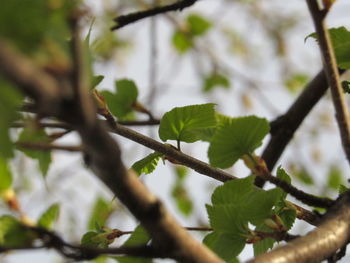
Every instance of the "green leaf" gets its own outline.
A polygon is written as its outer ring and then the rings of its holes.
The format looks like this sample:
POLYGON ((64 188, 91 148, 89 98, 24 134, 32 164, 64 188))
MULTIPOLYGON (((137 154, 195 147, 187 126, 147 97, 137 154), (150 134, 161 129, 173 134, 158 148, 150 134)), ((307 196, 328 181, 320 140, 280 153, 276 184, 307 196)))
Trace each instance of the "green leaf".
POLYGON ((214 232, 209 234, 204 238, 203 243, 207 246, 227 262, 234 259, 241 252, 245 246, 245 239, 246 238, 235 235, 223 233, 214 232))
MULTIPOLYGON (((43 176, 46 176, 50 165, 52 160, 51 157, 51 151, 41 150, 37 150, 29 149, 22 147, 18 146, 17 148, 28 156, 29 157, 38 160, 40 171, 42 172, 43 176)), ((48 143, 51 141, 47 134, 46 134, 45 130, 41 129, 31 128, 24 128, 20 135, 18 141, 21 142, 26 142, 30 143, 33 142, 44 143, 48 143)))
POLYGON ((53 224, 57 219, 59 215, 60 206, 56 202, 56 204, 51 205, 41 216, 38 221, 38 226, 42 227, 46 229, 51 229, 53 224))
POLYGON ((91 89, 93 89, 98 85, 101 83, 104 78, 104 76, 100 75, 96 75, 98 76, 93 76, 92 81, 91 89))
POLYGON ((174 185, 171 192, 173 198, 175 199, 177 207, 178 208, 180 212, 186 216, 188 216, 192 213, 193 209, 193 203, 188 193, 187 189, 184 185, 180 178, 174 185))
POLYGON ((10 188, 11 188, 12 184, 12 174, 8 166, 8 162, 5 159, 1 158, 0 159, 0 192, 1 192, 10 188))
POLYGON ((179 30, 175 31, 172 37, 172 43, 175 48, 178 52, 179 54, 183 54, 185 53, 193 47, 193 41, 190 35, 183 32, 179 30))
POLYGON ((207 209, 211 224, 214 229, 226 232, 237 232, 245 233, 247 229, 246 228, 247 223, 249 222, 255 225, 262 224, 263 220, 271 216, 273 207, 280 199, 282 195, 282 190, 277 188, 268 191, 264 191, 255 187, 253 183, 255 178, 251 176, 243 179, 237 179, 227 182, 223 185, 218 187, 214 192, 212 196, 212 202, 213 206, 207 206, 207 209))
POLYGON ((31 243, 35 238, 35 234, 24 226, 16 219, 14 217, 5 215, 0 217, 0 245, 12 247, 19 246, 25 246, 31 244, 31 243))
POLYGON ((213 234, 209 236, 214 240, 210 239, 212 248, 227 261, 231 257, 236 257, 244 246, 246 237, 250 235, 249 224, 260 226, 264 223, 265 219, 270 218, 274 213, 274 208, 282 198, 283 191, 277 188, 267 191, 262 190, 254 186, 254 176, 250 176, 246 178, 232 180, 227 182, 223 185, 216 188, 212 195, 212 205, 206 205, 210 224, 214 230, 213 234), (237 251, 225 257, 221 254, 229 252, 220 252, 220 246, 224 246, 225 238, 229 243, 229 239, 238 240, 242 240, 237 245, 237 251))
POLYGON ((161 158, 162 154, 157 152, 153 152, 155 153, 150 154, 144 158, 136 162, 132 165, 132 167, 140 176, 143 172, 145 174, 149 174, 153 172, 155 169, 158 163, 158 162, 161 158))
POLYGON ((206 19, 202 16, 198 14, 192 14, 187 17, 187 22, 189 29, 190 33, 194 36, 199 36, 203 35, 208 31, 211 26, 211 23, 206 19))
MULTIPOLYGON (((133 233, 129 238, 123 245, 124 246, 135 246, 146 245, 150 240, 150 238, 148 234, 144 229, 143 227, 139 225, 135 229, 133 233)), ((128 257, 124 256, 126 257, 117 257, 113 258, 115 259, 120 263, 151 263, 153 259, 141 258, 132 257, 128 257)))
POLYGON ((282 220, 287 230, 291 229, 295 221, 297 215, 296 210, 290 209, 283 209, 278 215, 282 220))
MULTIPOLYGON (((272 248, 275 242, 276 242, 274 239, 270 238, 265 238, 263 240, 253 244, 254 254, 254 256, 265 253, 267 251, 272 248)), ((256 231, 271 232, 271 229, 264 224, 263 224, 255 228, 256 231)))
POLYGON ((108 91, 102 91, 101 94, 105 99, 109 108, 113 115, 120 119, 125 118, 128 114, 132 112, 132 108, 133 104, 137 101, 138 94, 138 90, 136 84, 132 80, 126 79, 122 79, 115 82, 115 89, 116 93, 112 93, 108 91))
POLYGON ((210 164, 216 167, 227 168, 231 166, 241 157, 245 154, 252 153, 255 149, 261 145, 263 138, 269 133, 269 122, 265 119, 254 116, 246 116, 248 117, 232 118, 227 118, 220 122, 211 141, 208 153, 210 164))
MULTIPOLYGON (((291 178, 280 165, 277 170, 277 178, 281 179, 281 180, 285 181, 290 184, 291 182, 291 178)), ((283 199, 285 199, 287 197, 287 193, 284 192, 283 195, 283 199)))
POLYGON ((0 77, 0 113, 1 111, 0 120, 0 146, 1 144, 0 151, 0 157, 7 159, 13 157, 13 144, 11 141, 9 134, 9 130, 14 121, 19 115, 17 110, 20 106, 22 102, 23 97, 12 84, 4 80, 0 77))
MULTIPOLYGON (((330 36, 333 46, 338 66, 343 69, 350 69, 350 31, 349 31, 344 27, 341 27, 337 28, 333 28, 329 29, 329 32, 330 36)), ((305 38, 311 37, 317 40, 318 38, 317 33, 313 33, 308 36, 305 38)))
POLYGON ((230 83, 229 79, 225 76, 216 72, 213 72, 213 73, 209 75, 204 79, 203 90, 204 92, 208 92, 213 90, 214 88, 218 87, 222 87, 227 89, 230 88, 230 83))
POLYGON ((177 107, 166 113, 161 120, 159 130, 159 136, 163 141, 172 140, 188 142, 189 143, 197 141, 202 139, 200 135, 199 131, 212 127, 215 127, 216 123, 215 111, 214 108, 215 104, 209 103, 210 104, 193 105, 182 107, 177 107))
POLYGON ((101 248, 105 249, 109 247, 110 244, 114 242, 114 241, 119 235, 120 231, 116 229, 102 228, 97 232, 95 231, 90 231, 84 234, 81 240, 81 244, 85 246, 88 246, 97 248, 101 248))
POLYGON ((341 170, 336 166, 332 165, 334 166, 331 166, 329 171, 328 174, 327 186, 331 189, 334 190, 338 190, 340 185, 342 185, 344 182, 341 170))
POLYGON ((97 198, 96 199, 92 209, 88 223, 88 229, 95 229, 96 225, 100 226, 104 226, 105 225, 107 220, 111 214, 113 210, 112 209, 112 205, 111 201, 108 201, 103 198, 101 196, 97 198))
POLYGON ((281 180, 285 181, 290 184, 291 183, 291 179, 290 177, 280 165, 277 170, 277 178, 281 179, 281 180))

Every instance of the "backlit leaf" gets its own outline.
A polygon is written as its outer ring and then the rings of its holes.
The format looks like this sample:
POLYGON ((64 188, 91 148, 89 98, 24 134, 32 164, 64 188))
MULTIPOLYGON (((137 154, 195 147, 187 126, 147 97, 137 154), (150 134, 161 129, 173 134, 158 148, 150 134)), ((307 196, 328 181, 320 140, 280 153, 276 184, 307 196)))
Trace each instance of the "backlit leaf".
POLYGON ((132 105, 136 102, 138 95, 138 90, 135 83, 131 80, 127 79, 122 79, 115 82, 115 93, 108 91, 103 91, 100 93, 105 99, 109 108, 113 115, 120 119, 124 119, 127 115, 132 112, 132 105))
MULTIPOLYGON (((40 150, 28 149, 24 147, 18 146, 17 148, 27 155, 29 157, 38 160, 40 170, 44 176, 46 176, 50 165, 52 160, 51 157, 51 151, 44 150, 40 150)), ((19 142, 28 143, 34 142, 41 143, 49 143, 51 140, 43 129, 38 129, 29 127, 24 129, 23 130, 20 135, 18 140, 19 142)))
POLYGON ((140 175, 144 173, 144 174, 148 174, 152 173, 155 169, 162 155, 163 154, 157 153, 159 152, 155 152, 150 154, 144 158, 136 162, 132 165, 132 168, 140 175))
POLYGON ((227 118, 220 122, 211 141, 208 153, 210 164, 216 167, 227 168, 231 166, 242 156, 248 153, 252 153, 255 149, 261 145, 263 138, 269 133, 269 122, 265 119, 254 116, 246 116, 248 117, 232 118, 227 118))
POLYGON ((46 229, 51 229, 53 224, 57 219, 59 215, 59 212, 60 208, 58 203, 51 205, 41 216, 38 221, 38 226, 42 227, 46 229))
POLYGON ((166 113, 161 120, 159 130, 159 137, 164 141, 170 140, 174 140, 188 142, 194 142, 202 139, 201 136, 200 131, 211 127, 215 127, 216 123, 216 120, 214 108, 215 104, 209 103, 210 104, 193 105, 182 107, 177 107, 166 113))

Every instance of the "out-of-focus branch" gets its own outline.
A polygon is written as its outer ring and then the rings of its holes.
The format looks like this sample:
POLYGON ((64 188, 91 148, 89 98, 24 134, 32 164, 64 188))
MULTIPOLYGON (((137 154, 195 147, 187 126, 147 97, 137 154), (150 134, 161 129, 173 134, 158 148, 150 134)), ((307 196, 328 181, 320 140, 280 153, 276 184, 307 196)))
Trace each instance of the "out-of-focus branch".
POLYGON ((332 98, 335 109, 336 114, 335 114, 340 133, 341 140, 346 157, 350 164, 350 125, 348 108, 347 108, 341 84, 336 60, 335 55, 328 30, 325 21, 325 16, 328 10, 325 9, 321 10, 319 6, 317 1, 307 0, 308 7, 312 16, 318 38, 319 45, 323 60, 324 70, 327 77, 327 80, 331 90, 332 98))
POLYGON ((0 38, 0 74, 15 84, 25 93, 31 96, 37 101, 38 109, 40 112, 44 112, 48 114, 55 114, 57 115, 60 109, 58 103, 61 99, 61 95, 62 93, 58 84, 55 79, 35 64, 28 58, 18 52, 14 49, 4 40, 0 38))
POLYGON ((0 253, 13 250, 30 250, 48 248, 52 248, 54 249, 67 258, 69 258, 78 261, 87 260, 91 260, 99 256, 104 255, 125 255, 137 257, 152 258, 165 258, 168 256, 166 254, 162 254, 162 252, 149 245, 136 246, 128 247, 125 246, 113 248, 107 248, 105 249, 72 244, 65 241, 58 235, 55 233, 42 228, 36 227, 26 227, 35 234, 41 242, 40 244, 28 244, 30 245, 8 247, 4 246, 0 246, 0 253))
POLYGON ((302 237, 295 239, 284 246, 276 248, 270 252, 258 256, 254 259, 249 261, 249 263, 288 263, 299 263, 320 262, 323 260, 328 258, 342 248, 349 242, 350 234, 350 227, 349 223, 350 219, 350 194, 348 192, 338 199, 336 205, 330 209, 324 218, 322 223, 314 230, 302 237))
POLYGON ((148 10, 132 13, 127 15, 123 15, 115 18, 114 20, 117 24, 110 29, 112 30, 116 30, 121 28, 131 23, 133 23, 142 19, 173 11, 181 11, 185 8, 192 6, 198 0, 182 0, 172 4, 164 6, 155 7, 148 10))
POLYGON ((16 143, 17 147, 22 148, 35 150, 44 151, 58 150, 72 152, 81 152, 83 151, 83 147, 79 146, 58 145, 48 143, 38 142, 18 142, 16 143))

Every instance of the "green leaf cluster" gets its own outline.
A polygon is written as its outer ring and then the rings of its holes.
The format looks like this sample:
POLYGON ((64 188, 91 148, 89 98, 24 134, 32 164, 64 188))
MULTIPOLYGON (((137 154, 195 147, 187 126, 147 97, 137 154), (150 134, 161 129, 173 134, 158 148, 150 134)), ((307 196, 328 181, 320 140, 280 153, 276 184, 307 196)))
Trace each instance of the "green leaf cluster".
POLYGON ((133 109, 133 105, 136 103, 138 95, 138 90, 136 84, 132 80, 126 79, 122 79, 115 82, 115 92, 113 93, 109 91, 102 91, 101 94, 105 99, 110 110, 114 116, 121 120, 127 118, 127 115, 131 113, 133 109))
POLYGON ((192 14, 187 17, 186 22, 184 26, 185 29, 181 30, 179 29, 175 31, 172 37, 172 41, 173 45, 177 51, 181 54, 185 53, 193 47, 193 42, 196 37, 202 36, 207 33, 207 32, 210 28, 212 26, 211 22, 206 19, 202 16, 198 14, 192 14))
POLYGON ((248 223, 258 226, 264 224, 264 220, 271 217, 273 213, 273 208, 282 197, 282 190, 278 189, 274 189, 267 191, 259 189, 254 186, 254 177, 250 176, 243 179, 238 179, 227 182, 223 185, 218 187, 214 192, 211 199, 212 205, 206 205, 210 223, 214 231, 205 237, 203 242, 225 260, 228 261, 236 257, 244 248, 246 238, 250 235, 250 231, 248 227, 248 223))

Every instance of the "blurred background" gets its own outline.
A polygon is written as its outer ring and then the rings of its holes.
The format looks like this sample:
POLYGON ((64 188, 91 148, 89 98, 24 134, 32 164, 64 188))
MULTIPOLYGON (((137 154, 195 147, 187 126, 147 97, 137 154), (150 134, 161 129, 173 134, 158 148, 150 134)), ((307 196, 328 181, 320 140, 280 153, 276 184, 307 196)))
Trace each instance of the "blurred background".
MULTIPOLYGON (((159 120, 165 112, 175 107, 194 104, 215 103, 218 111, 229 116, 257 115, 272 120, 285 112, 305 86, 322 68, 318 46, 314 39, 305 39, 314 29, 306 4, 304 0, 199 0, 195 5, 180 12, 174 12, 139 21, 113 32, 109 30, 116 16, 174 2, 166 0, 138 0, 120 1, 102 0, 98 1, 86 0, 84 5, 88 13, 81 22, 83 27, 82 38, 86 37, 90 29, 90 48, 93 55, 95 75, 103 75, 104 79, 97 87, 98 91, 114 91, 115 81, 124 78, 133 79, 139 90, 139 101, 159 120)), ((28 216, 36 219, 49 205, 57 202, 61 205, 60 217, 54 228, 66 240, 80 243, 81 236, 94 226, 93 222, 97 215, 103 215, 107 226, 125 231, 133 230, 137 222, 109 191, 84 165, 81 155, 76 153, 53 152, 53 161, 45 178, 40 173, 37 162, 24 157, 23 153, 17 153, 12 165, 16 178, 14 183, 22 208, 28 216)), ((292 175, 292 183, 310 193, 335 197, 340 184, 346 185, 349 169, 342 150, 330 97, 328 93, 306 119, 278 163, 292 175)), ((205 204, 210 202, 211 193, 220 183, 183 167, 173 165, 168 162, 160 162, 152 174, 140 176, 142 181, 165 203, 167 207, 184 226, 208 226, 205 204)), ((14 252, 0 255, 0 262, 8 263, 29 262, 69 262, 53 251, 44 250, 33 252, 14 252)), ((153 151, 117 135, 113 135, 122 147, 124 163, 129 166, 153 151)), ((328 17, 328 27, 350 27, 350 2, 346 0, 337 0, 328 17)), ((182 151, 206 162, 208 144, 203 141, 190 144, 182 143, 182 151)), ((158 126, 130 127, 159 141, 158 126)), ((238 177, 243 177, 250 174, 239 161, 229 172, 238 177)), ((311 229, 306 223, 297 221, 290 233, 302 234, 311 229)), ((77 135, 71 134, 61 139, 62 144, 78 144, 77 135)), ((252 249, 248 246, 239 257, 242 261, 253 257, 252 249)), ((134 112, 124 119, 146 120, 147 116, 134 112)), ((8 213, 6 206, 0 203, 0 214, 8 213)), ((113 244, 122 244, 127 237, 122 237, 113 244)), ((196 237, 201 240, 206 233, 196 233, 196 237)), ((154 262, 174 262, 170 260, 154 260, 154 262)), ((342 262, 350 260, 348 255, 342 262)), ((262 151, 264 144, 257 152, 262 151)))

